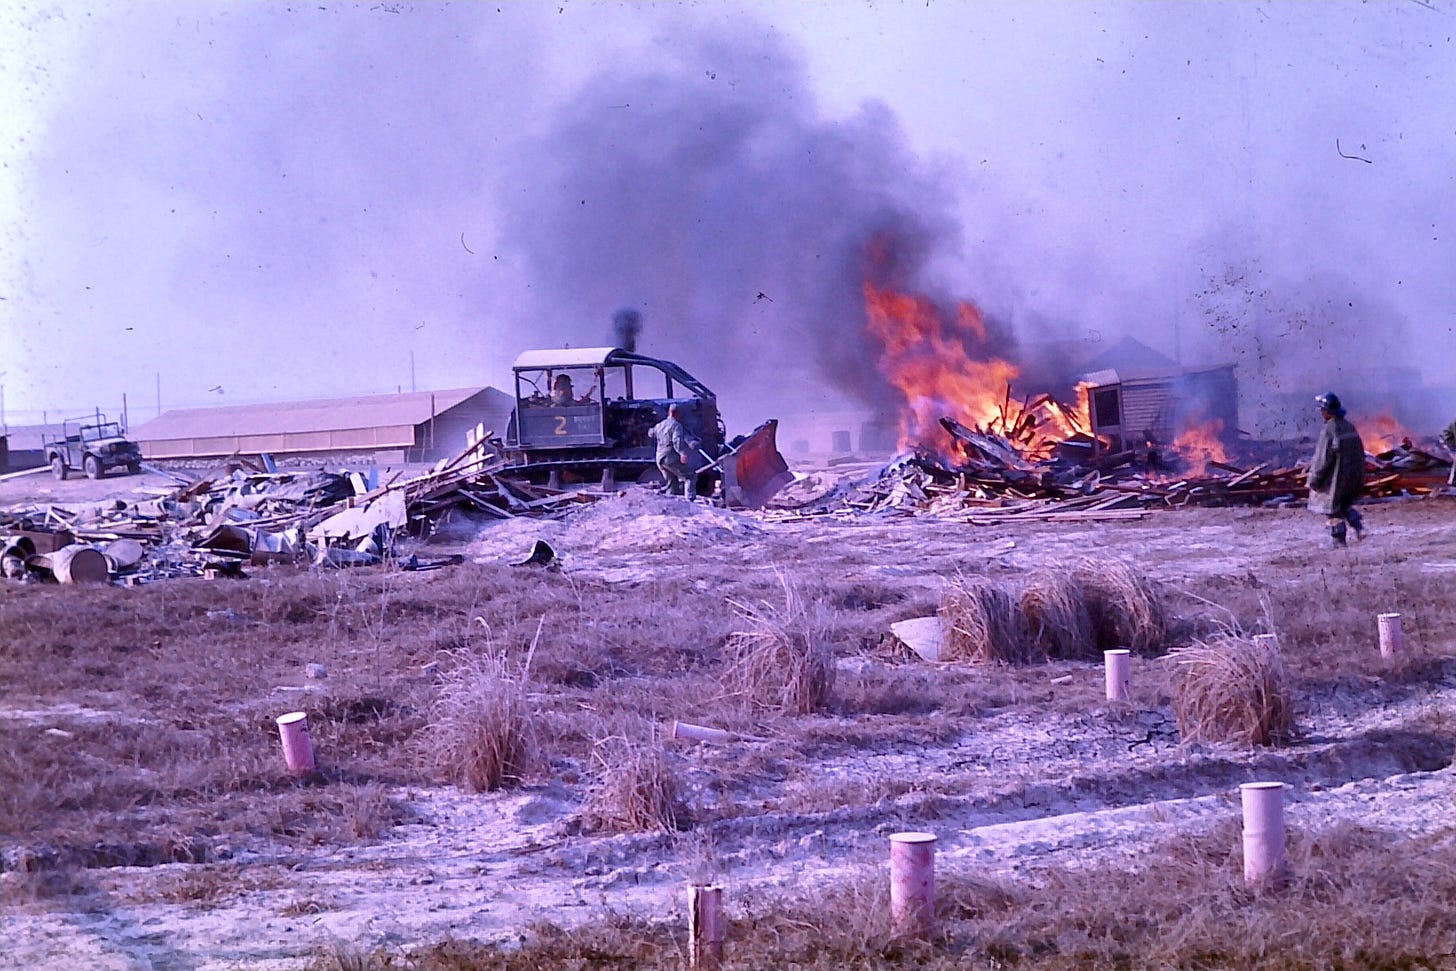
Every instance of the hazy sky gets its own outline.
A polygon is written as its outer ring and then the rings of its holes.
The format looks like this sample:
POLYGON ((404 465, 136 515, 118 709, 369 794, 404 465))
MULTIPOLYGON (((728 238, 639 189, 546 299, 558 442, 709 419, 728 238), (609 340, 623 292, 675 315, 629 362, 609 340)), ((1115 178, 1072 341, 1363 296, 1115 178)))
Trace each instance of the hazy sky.
POLYGON ((0 375, 11 423, 130 401, 133 423, 154 414, 159 372, 163 408, 407 389, 439 388, 508 383, 510 361, 524 348, 609 343, 611 313, 628 305, 644 312, 643 350, 677 359, 718 391, 734 425, 750 427, 768 413, 850 400, 872 383, 859 286, 869 237, 888 234, 904 256, 905 284, 943 299, 973 299, 1025 342, 1129 333, 1187 361, 1236 361, 1246 382, 1337 388, 1378 383, 1397 368, 1446 386, 1456 373, 1456 3, 1446 0, 1351 3, 763 3, 623 4, 191 3, 8 3, 0 12, 0 375))

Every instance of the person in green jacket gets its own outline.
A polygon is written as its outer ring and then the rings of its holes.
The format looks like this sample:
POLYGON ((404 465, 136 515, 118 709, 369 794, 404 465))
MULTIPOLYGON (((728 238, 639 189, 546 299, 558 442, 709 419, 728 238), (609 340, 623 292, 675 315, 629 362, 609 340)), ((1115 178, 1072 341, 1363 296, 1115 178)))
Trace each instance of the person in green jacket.
POLYGON ((1354 528, 1357 539, 1364 539, 1362 515, 1353 507, 1364 488, 1365 455, 1363 444, 1355 426, 1344 417, 1346 413, 1338 396, 1329 391, 1315 397, 1325 423, 1318 438, 1308 474, 1309 506, 1310 510, 1327 516, 1333 545, 1339 547, 1346 546, 1347 525, 1354 528))
POLYGON ((691 458, 691 451, 697 448, 699 443, 690 437, 682 421, 683 413, 680 405, 674 402, 669 406, 667 417, 652 428, 648 433, 656 442, 656 464, 665 481, 664 492, 692 497, 692 474, 688 468, 691 458))

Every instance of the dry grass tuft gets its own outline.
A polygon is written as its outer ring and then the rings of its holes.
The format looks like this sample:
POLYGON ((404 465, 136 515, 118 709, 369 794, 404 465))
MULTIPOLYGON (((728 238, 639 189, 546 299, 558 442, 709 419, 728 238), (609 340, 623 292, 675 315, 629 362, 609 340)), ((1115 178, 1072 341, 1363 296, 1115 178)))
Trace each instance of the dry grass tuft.
POLYGON ((1232 742, 1247 745, 1275 745, 1289 741, 1294 731, 1289 684, 1279 651, 1230 634, 1173 651, 1168 657, 1180 667, 1172 700, 1182 739, 1192 742, 1232 742))
POLYGON ((491 651, 481 654, 456 652, 459 664, 443 686, 432 708, 424 737, 427 759, 443 776, 476 792, 490 791, 519 783, 539 762, 538 747, 533 723, 534 713, 525 692, 530 658, 519 673, 513 672, 504 654, 491 651))
POLYGON ((1128 648, 1138 652, 1157 650, 1167 641, 1172 623, 1157 585, 1129 563, 1116 559, 1102 560, 1086 559, 1077 564, 1071 576, 1082 586, 1094 629, 1097 650, 1128 648))
POLYGON ((1026 621, 1032 643, 1050 658, 1066 660, 1100 660, 1093 622, 1082 584, 1078 579, 1061 571, 1046 571, 1031 575, 1021 595, 1020 608, 1026 621))
POLYGON ((659 741, 654 738, 640 741, 614 736, 598 742, 594 755, 600 768, 600 775, 589 796, 585 816, 592 827, 622 832, 676 831, 686 819, 677 778, 659 741))
POLYGON ((733 606, 746 627, 731 634, 727 646, 729 661, 724 677, 726 688, 758 708, 804 715, 827 708, 832 695, 836 671, 832 648, 827 639, 824 612, 817 603, 809 604, 785 577, 779 576, 785 599, 782 607, 763 601, 757 606, 734 602, 733 606))
POLYGON ((1027 635, 1025 620, 1013 597, 1002 587, 983 581, 958 577, 949 582, 944 592, 939 610, 945 632, 943 659, 979 662, 1026 663, 1033 659, 1033 647, 1027 635))

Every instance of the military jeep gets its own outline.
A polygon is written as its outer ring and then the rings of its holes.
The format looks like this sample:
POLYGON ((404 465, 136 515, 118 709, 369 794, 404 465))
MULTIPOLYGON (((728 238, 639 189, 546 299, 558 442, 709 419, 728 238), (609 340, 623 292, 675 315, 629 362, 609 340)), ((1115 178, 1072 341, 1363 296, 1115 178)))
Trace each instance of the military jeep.
POLYGON ((106 420, 106 416, 98 412, 93 415, 63 421, 61 436, 46 441, 44 447, 54 478, 64 480, 76 469, 83 471, 88 478, 98 479, 109 469, 121 467, 133 474, 140 473, 142 457, 138 444, 128 439, 119 423, 106 420))

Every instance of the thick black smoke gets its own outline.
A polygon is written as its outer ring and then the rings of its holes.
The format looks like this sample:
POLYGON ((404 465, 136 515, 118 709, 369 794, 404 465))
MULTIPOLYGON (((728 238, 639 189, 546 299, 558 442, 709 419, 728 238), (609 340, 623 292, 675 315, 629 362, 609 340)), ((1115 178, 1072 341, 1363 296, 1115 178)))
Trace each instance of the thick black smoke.
POLYGON ((146 398, 159 371, 169 406, 215 403, 210 387, 257 400, 387 390, 408 381, 417 359, 421 387, 506 384, 510 359, 525 348, 609 343, 618 308, 642 310, 641 350, 678 360, 726 397, 733 422, 842 403, 895 406, 865 327, 865 280, 925 294, 947 309, 973 299, 991 322, 993 351, 1017 359, 1030 390, 1062 390, 1079 355, 1047 338, 1113 342, 1126 332, 1190 364, 1235 360, 1247 395, 1278 383, 1296 393, 1414 384, 1442 371, 1451 343, 1451 134, 1443 112, 1451 86, 1450 4, 1141 6, 1030 12, 987 4, 857 10, 830 39, 807 6, 781 31, 773 7, 574 4, 158 3, 58 4, 13 19, 20 45, 64 21, 78 42, 65 58, 22 64, 38 119, 23 140, 6 144, 20 219, 0 229, 6 392, 29 408, 146 398), (962 161, 929 161, 910 148, 895 111, 928 143, 962 161), (1255 268, 1262 303, 1223 281, 1227 266, 1255 268), (107 364, 83 374, 54 349, 85 346, 107 364), (845 62, 888 47, 902 45, 860 80, 845 62), (896 99, 847 109, 862 90, 896 99), (913 81, 883 68, 914 59, 913 81), (965 30, 985 49, 966 61, 965 30), (829 112, 813 89, 842 100, 829 112), (814 53, 812 75, 795 35, 814 53))
POLYGON ((890 109, 868 103, 852 119, 824 119, 808 91, 803 64, 775 36, 745 31, 728 36, 696 36, 662 48, 648 61, 616 62, 602 68, 549 120, 549 134, 531 146, 516 178, 500 187, 508 242, 524 252, 539 309, 573 345, 608 343, 610 312, 625 301, 644 311, 641 351, 681 361, 715 387, 795 411, 811 407, 828 386, 866 405, 892 405, 895 396, 875 365, 877 347, 865 332, 864 282, 869 278, 904 288, 928 288, 934 259, 957 246, 959 231, 948 186, 913 155, 890 109))

